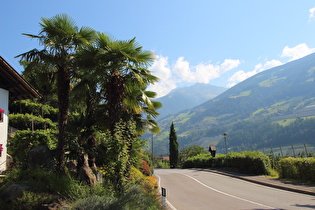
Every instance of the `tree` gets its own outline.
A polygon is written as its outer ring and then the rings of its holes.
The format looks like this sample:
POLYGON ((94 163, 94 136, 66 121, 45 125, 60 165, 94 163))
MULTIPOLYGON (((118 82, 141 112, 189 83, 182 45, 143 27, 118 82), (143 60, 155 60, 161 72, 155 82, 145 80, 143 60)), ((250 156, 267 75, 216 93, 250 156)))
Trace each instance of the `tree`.
POLYGON ((185 152, 186 155, 184 156, 187 158, 195 156, 201 154, 206 154, 209 152, 205 151, 204 147, 198 146, 199 145, 194 145, 192 146, 191 146, 183 150, 182 152, 185 152))
POLYGON ((78 28, 73 20, 68 16, 64 14, 56 15, 51 18, 41 18, 42 23, 40 23, 41 29, 39 35, 23 34, 29 37, 38 39, 39 43, 43 46, 43 50, 34 49, 22 54, 18 56, 23 60, 30 62, 34 64, 39 63, 43 63, 48 64, 54 67, 56 76, 57 84, 58 106, 59 110, 58 123, 59 132, 58 136, 57 155, 57 166, 60 171, 64 171, 65 146, 67 141, 66 132, 66 127, 68 119, 69 102, 69 98, 71 77, 74 70, 75 53, 80 46, 88 43, 94 40, 94 30, 86 27, 78 28))
POLYGON ((106 127, 113 131, 116 123, 122 120, 126 122, 130 121, 135 121, 137 125, 137 133, 142 134, 147 127, 152 132, 159 133, 159 128, 154 119, 159 113, 155 110, 161 107, 161 103, 152 100, 157 94, 151 91, 146 91, 147 86, 155 82, 159 79, 150 73, 148 67, 155 57, 152 52, 143 50, 135 40, 135 38, 125 41, 118 41, 110 38, 103 33, 98 33, 95 42, 81 48, 78 58, 81 67, 85 68, 88 74, 82 74, 82 80, 86 80, 96 85, 100 94, 100 102, 104 104, 105 112, 107 119, 103 121, 107 123, 106 127))
POLYGON ((170 143, 169 147, 170 153, 170 167, 172 168, 177 167, 178 163, 179 156, 178 149, 177 135, 175 130, 173 122, 172 123, 170 129, 169 139, 170 143))
POLYGON ((57 94, 56 73, 56 68, 50 64, 48 63, 38 63, 32 62, 34 63, 22 61, 20 63, 24 66, 24 70, 22 73, 23 77, 37 90, 41 93, 44 97, 37 99, 37 102, 52 106, 52 107, 57 108, 58 106, 57 94))
POLYGON ((127 109, 127 113, 131 114, 132 119, 136 124, 136 130, 139 135, 143 134, 147 129, 153 133, 159 133, 160 129, 157 123, 154 118, 160 114, 156 110, 163 105, 159 102, 151 100, 151 98, 155 98, 156 94, 155 92, 145 90, 145 87, 134 86, 130 86, 129 92, 124 100, 127 109))
MULTIPOLYGON (((159 129, 157 123, 153 120, 158 114, 156 109, 161 107, 161 103, 150 100, 157 95, 151 91, 146 91, 147 86, 157 81, 157 77, 152 75, 148 68, 154 57, 152 52, 143 50, 134 39, 123 41, 118 41, 110 38, 103 33, 98 33, 94 42, 88 45, 82 46, 77 55, 77 63, 81 70, 77 71, 79 82, 75 89, 84 86, 84 91, 79 91, 80 95, 86 97, 86 109, 94 110, 91 119, 96 119, 102 116, 102 119, 94 122, 94 126, 110 132, 107 146, 108 154, 106 158, 109 160, 106 167, 113 168, 113 174, 110 178, 117 188, 116 191, 123 191, 123 180, 128 176, 133 156, 133 141, 149 127, 151 131, 157 132, 159 129), (125 132, 117 132, 118 127, 125 132), (126 161, 117 161, 122 159, 121 153, 126 161), (126 134, 133 137, 125 138, 126 134), (119 148, 115 148, 119 145, 124 145, 119 148), (90 99, 97 100, 92 103, 90 99), (95 90, 90 92, 87 90, 95 90), (114 163, 115 167, 111 167, 114 163)), ((86 121, 84 129, 88 133, 92 124, 86 121)), ((85 112, 87 117, 89 112, 85 112)))

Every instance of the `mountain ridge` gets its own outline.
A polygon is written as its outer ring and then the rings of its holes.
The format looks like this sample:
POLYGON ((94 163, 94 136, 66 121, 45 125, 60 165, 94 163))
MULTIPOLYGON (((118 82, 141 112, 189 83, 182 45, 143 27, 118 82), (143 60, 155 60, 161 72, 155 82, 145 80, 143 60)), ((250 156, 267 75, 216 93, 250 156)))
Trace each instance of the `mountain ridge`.
MULTIPOLYGON (((236 125, 245 122, 257 123, 259 119, 263 120, 268 119, 268 123, 278 120, 295 119, 300 117, 315 116, 315 90, 315 72, 315 54, 311 54, 305 57, 259 73, 251 77, 227 90, 213 99, 207 101, 189 110, 183 111, 158 121, 162 130, 161 134, 156 136, 157 146, 162 147, 161 151, 167 151, 167 137, 168 127, 173 120, 183 148, 184 144, 191 145, 198 142, 199 146, 206 146, 201 144, 205 144, 215 139, 217 145, 220 140, 220 133, 229 132, 233 139, 233 133, 241 132, 241 128, 236 125)), ((241 139, 235 139, 235 144, 246 145, 241 139)), ((261 141, 258 134, 257 141, 261 141)), ((247 123, 245 127, 251 126, 247 123)), ((281 128, 277 128, 281 132, 281 128)), ((267 126, 273 126, 268 124, 267 126)))
POLYGON ((157 119, 161 119, 171 114, 174 114, 183 110, 189 109, 194 107, 210 99, 215 97, 221 93, 227 90, 226 88, 216 86, 209 84, 197 83, 193 85, 188 87, 181 87, 173 89, 168 95, 155 99, 164 105, 158 110, 161 115, 157 119))

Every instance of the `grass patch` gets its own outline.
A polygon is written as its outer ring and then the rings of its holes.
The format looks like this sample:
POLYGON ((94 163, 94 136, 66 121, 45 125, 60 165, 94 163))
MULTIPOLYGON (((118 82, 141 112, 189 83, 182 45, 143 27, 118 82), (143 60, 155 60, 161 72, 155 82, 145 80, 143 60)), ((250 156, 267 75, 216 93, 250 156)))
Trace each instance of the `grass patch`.
POLYGON ((256 111, 252 113, 252 115, 256 115, 264 111, 266 109, 260 109, 256 110, 256 111))
POLYGON ((215 122, 216 121, 216 117, 206 117, 201 121, 206 122, 215 122))
POLYGON ((274 103, 276 104, 271 105, 271 107, 276 107, 286 103, 286 101, 281 101, 283 102, 274 103))
POLYGON ((248 91, 244 91, 239 94, 239 95, 234 96, 230 96, 230 98, 236 98, 240 97, 249 96, 251 92, 251 90, 246 90, 248 91))
POLYGON ((286 79, 286 77, 284 77, 278 78, 276 75, 275 77, 265 80, 259 83, 259 86, 264 87, 270 87, 277 83, 278 80, 286 79))
POLYGON ((284 127, 289 125, 296 121, 296 119, 283 119, 285 120, 280 120, 273 122, 276 123, 284 127))

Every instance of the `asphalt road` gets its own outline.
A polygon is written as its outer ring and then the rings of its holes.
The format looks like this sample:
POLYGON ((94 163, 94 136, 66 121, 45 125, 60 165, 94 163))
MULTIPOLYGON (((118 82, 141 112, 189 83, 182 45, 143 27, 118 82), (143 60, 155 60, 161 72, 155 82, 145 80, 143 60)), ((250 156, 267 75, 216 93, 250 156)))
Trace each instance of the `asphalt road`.
POLYGON ((315 209, 315 196, 301 194, 273 188, 248 182, 231 177, 205 171, 178 169, 155 169, 154 174, 158 179, 160 186, 166 189, 166 200, 169 209, 186 210, 212 210, 235 210, 240 209, 245 210, 282 209, 301 209, 305 210, 310 209, 315 209))

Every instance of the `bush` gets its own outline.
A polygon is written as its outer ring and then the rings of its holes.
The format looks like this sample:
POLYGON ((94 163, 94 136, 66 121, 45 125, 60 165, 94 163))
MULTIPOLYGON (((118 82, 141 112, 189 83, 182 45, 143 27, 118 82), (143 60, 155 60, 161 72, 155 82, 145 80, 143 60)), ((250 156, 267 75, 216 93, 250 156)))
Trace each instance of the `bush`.
POLYGON ((210 163, 211 155, 208 153, 204 154, 199 154, 195 156, 187 158, 183 165, 183 168, 200 168, 209 167, 210 163))
POLYGON ((128 179, 129 183, 133 184, 131 185, 136 184, 142 183, 141 182, 144 178, 145 177, 141 171, 133 166, 131 166, 129 180, 128 179))
POLYGON ((125 194, 119 197, 97 196, 93 195, 87 198, 81 199, 75 202, 72 208, 76 210, 91 210, 89 209, 98 210, 116 210, 132 209, 136 210, 149 209, 162 209, 160 202, 157 197, 146 194, 140 186, 134 186, 129 188, 125 194))
MULTIPOLYGON (((89 210, 91 209, 96 210, 100 210, 113 209, 114 205, 117 201, 118 200, 112 197, 108 197, 95 195, 92 195, 92 196, 85 198, 79 200, 74 203, 72 207, 75 210, 89 210)), ((117 207, 116 209, 118 209, 117 207)))
POLYGON ((256 175, 265 174, 269 174, 269 173, 271 169, 271 165, 269 157, 260 152, 254 151, 245 151, 241 153, 229 152, 226 157, 225 164, 226 167, 236 169, 239 171, 237 172, 252 174, 258 174, 256 175))
POLYGON ((60 175, 54 172, 48 171, 41 169, 24 170, 20 169, 13 169, 6 177, 4 183, 8 182, 12 183, 23 183, 31 187, 32 192, 41 192, 48 193, 57 194, 65 198, 69 198, 69 196, 77 197, 81 193, 76 189, 80 188, 79 182, 69 176, 65 175, 60 175))
MULTIPOLYGON (((112 197, 112 194, 106 186, 97 185, 92 187, 93 186, 82 185, 75 179, 67 175, 59 175, 53 172, 47 171, 40 169, 26 170, 14 169, 5 177, 1 183, 0 191, 4 190, 7 186, 13 183, 21 183, 25 184, 29 187, 29 191, 24 193, 21 197, 14 201, 15 209, 19 209, 18 205, 23 209, 37 209, 36 205, 37 206, 41 204, 53 202, 60 203, 64 201, 68 202, 72 202, 76 200, 87 198, 94 196, 112 197), (23 208, 24 205, 28 208, 23 208)), ((9 209, 11 208, 4 208, 12 205, 3 199, 0 199, 0 203, 3 209, 9 209)))
POLYGON ((29 130, 20 130, 15 133, 14 138, 9 141, 10 145, 8 152, 16 160, 22 165, 27 163, 27 156, 29 151, 35 147, 41 145, 45 145, 49 147, 49 149, 55 149, 57 140, 56 139, 56 132, 53 130, 37 130, 33 131, 29 130))
POLYGON ((140 169, 143 174, 147 176, 150 176, 152 174, 150 166, 147 160, 141 160, 141 165, 140 169))
POLYGON ((159 160, 154 163, 156 164, 155 167, 158 168, 169 168, 169 161, 168 161, 159 160))
POLYGON ((315 182, 315 158, 295 158, 289 157, 287 158, 282 159, 278 162, 279 176, 280 178, 284 178, 295 179, 305 181, 315 182))
POLYGON ((216 157, 210 159, 210 163, 211 163, 210 167, 217 168, 223 168, 225 165, 226 155, 220 154, 221 155, 216 155, 216 157))
POLYGON ((15 210, 22 209, 38 209, 43 204, 59 203, 60 199, 58 196, 50 194, 44 193, 36 193, 32 192, 24 191, 21 197, 19 197, 15 200, 12 202, 11 207, 13 209, 17 209, 15 210))
POLYGON ((241 173, 258 174, 269 174, 271 170, 271 165, 269 157, 265 155, 260 152, 252 151, 246 151, 241 153, 231 152, 226 155, 218 155, 214 158, 209 155, 211 154, 202 154, 189 158, 184 162, 183 167, 186 168, 226 168, 236 170, 241 173))
POLYGON ((158 185, 154 177, 152 176, 146 176, 138 169, 132 166, 130 172, 129 182, 129 186, 139 185, 139 186, 143 187, 143 190, 149 194, 153 193, 153 194, 157 193, 158 185))

